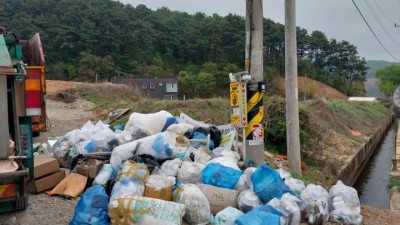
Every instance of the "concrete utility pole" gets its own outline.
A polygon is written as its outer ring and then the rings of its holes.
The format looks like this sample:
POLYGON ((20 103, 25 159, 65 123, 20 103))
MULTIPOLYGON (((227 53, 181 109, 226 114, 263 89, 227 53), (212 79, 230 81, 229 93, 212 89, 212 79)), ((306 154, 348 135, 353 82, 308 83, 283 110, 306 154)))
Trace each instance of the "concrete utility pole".
POLYGON ((263 139, 264 135, 262 126, 263 122, 263 93, 260 89, 261 82, 263 81, 263 0, 246 0, 246 42, 245 65, 245 69, 251 75, 252 79, 248 84, 247 93, 247 117, 248 123, 245 132, 245 155, 245 160, 246 166, 258 166, 264 164, 264 144, 263 139))
POLYGON ((296 13, 295 0, 285 0, 285 59, 286 97, 287 142, 288 164, 291 171, 295 173, 301 174, 300 146, 299 129, 298 95, 297 68, 297 52, 296 29, 296 13))

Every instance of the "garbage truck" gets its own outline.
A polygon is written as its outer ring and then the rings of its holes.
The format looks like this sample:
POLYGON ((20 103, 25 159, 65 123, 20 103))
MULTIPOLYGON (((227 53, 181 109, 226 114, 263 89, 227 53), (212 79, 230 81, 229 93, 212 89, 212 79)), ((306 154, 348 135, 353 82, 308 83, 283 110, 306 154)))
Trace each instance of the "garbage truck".
POLYGON ((35 34, 31 40, 27 41, 22 41, 18 39, 16 34, 7 31, 4 27, 0 27, 0 133, 0 213, 10 211, 27 209, 28 201, 27 189, 28 181, 32 181, 34 167, 33 162, 32 131, 32 117, 40 117, 42 113, 42 88, 41 81, 44 70, 44 56, 39 34, 35 34))

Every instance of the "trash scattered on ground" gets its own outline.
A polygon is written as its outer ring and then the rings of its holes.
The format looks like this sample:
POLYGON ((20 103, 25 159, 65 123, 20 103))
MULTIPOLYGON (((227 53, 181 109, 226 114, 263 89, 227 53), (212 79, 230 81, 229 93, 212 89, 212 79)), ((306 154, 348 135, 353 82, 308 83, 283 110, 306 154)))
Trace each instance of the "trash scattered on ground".
MULTIPOLYGON (((71 169, 71 173, 48 193, 76 197, 83 193, 70 224, 108 224, 127 225, 134 224, 181 225, 183 220, 190 225, 208 224, 221 225, 297 225, 305 221, 311 224, 322 224, 328 221, 354 225, 361 225, 360 205, 357 193, 354 189, 345 185, 340 181, 328 191, 320 186, 313 184, 305 185, 303 181, 293 178, 289 172, 281 168, 276 170, 266 165, 257 167, 243 168, 240 155, 233 145, 236 130, 230 125, 215 126, 197 121, 182 113, 178 119, 165 110, 150 114, 132 113, 126 126, 122 124, 111 128, 100 121, 95 124, 88 122, 80 129, 74 130, 57 139, 56 143, 48 142, 47 146, 63 166, 71 169)), ((273 158, 278 166, 285 165, 287 157, 265 154, 269 158, 273 158)), ((48 170, 61 171, 54 168, 48 170)))

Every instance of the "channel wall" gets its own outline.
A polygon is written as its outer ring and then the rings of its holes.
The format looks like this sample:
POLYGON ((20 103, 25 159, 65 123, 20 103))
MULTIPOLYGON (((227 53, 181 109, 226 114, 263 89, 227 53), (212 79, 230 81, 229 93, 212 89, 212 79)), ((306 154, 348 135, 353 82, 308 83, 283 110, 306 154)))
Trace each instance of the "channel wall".
POLYGON ((373 136, 369 138, 367 142, 365 142, 358 152, 352 156, 350 160, 342 167, 338 176, 338 180, 342 180, 345 185, 354 186, 358 180, 358 179, 366 166, 370 161, 370 160, 377 148, 377 147, 386 133, 388 129, 392 123, 395 117, 393 112, 388 119, 380 126, 373 136))

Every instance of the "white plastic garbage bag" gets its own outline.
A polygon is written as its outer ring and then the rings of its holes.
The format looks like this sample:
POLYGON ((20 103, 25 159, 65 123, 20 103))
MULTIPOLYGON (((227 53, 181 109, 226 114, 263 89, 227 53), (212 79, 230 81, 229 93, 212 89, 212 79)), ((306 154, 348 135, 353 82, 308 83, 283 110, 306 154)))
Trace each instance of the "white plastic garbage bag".
MULTIPOLYGON (((207 153, 206 147, 201 147, 198 149, 197 149, 193 147, 189 147, 189 148, 186 152, 184 157, 183 158, 184 161, 195 162, 201 163, 202 164, 206 164, 211 158, 211 157, 208 152, 207 153)), ((210 151, 209 148, 208 151, 210 151)))
POLYGON ((102 148, 107 150, 111 150, 113 149, 109 149, 107 145, 108 142, 115 138, 115 134, 114 133, 109 127, 109 125, 104 124, 101 120, 97 122, 92 130, 92 139, 95 141, 97 149, 98 148, 102 148))
POLYGON ((344 185, 339 179, 336 184, 330 188, 329 195, 329 201, 330 199, 329 206, 330 216, 329 221, 337 223, 342 223, 348 225, 357 225, 361 224, 362 220, 360 202, 357 192, 353 187, 348 186, 344 185))
POLYGON ((186 132, 192 132, 194 129, 193 125, 185 124, 174 124, 169 127, 167 131, 137 140, 115 147, 113 151, 111 156, 110 163, 114 168, 118 168, 122 161, 130 158, 136 155, 146 154, 151 155, 157 159, 163 159, 174 158, 178 153, 186 151, 186 147, 176 147, 177 143, 175 139, 186 132))
POLYGON ((206 165, 210 164, 211 163, 218 163, 224 166, 229 167, 233 169, 240 170, 239 166, 237 165, 237 161, 234 157, 224 156, 222 157, 218 157, 211 160, 206 163, 206 165))
POLYGON ((198 163, 194 162, 188 162, 186 161, 182 163, 182 165, 178 171, 177 177, 178 181, 182 182, 183 183, 191 183, 195 184, 197 183, 201 183, 202 170, 204 169, 205 165, 203 164, 198 163))
POLYGON ((217 213, 215 217, 216 223, 216 225, 235 225, 235 220, 244 214, 243 212, 235 208, 229 206, 223 210, 217 213))
POLYGON ((211 158, 213 159, 219 157, 231 157, 236 159, 237 161, 240 160, 240 154, 239 156, 238 152, 234 151, 231 150, 223 147, 218 147, 212 151, 211 154, 211 158))
POLYGON ((301 199, 304 203, 306 206, 308 214, 308 222, 311 224, 322 224, 328 221, 329 217, 328 200, 328 192, 321 186, 320 185, 308 184, 301 194, 301 199))
POLYGON ((115 183, 112 190, 110 199, 110 203, 116 199, 120 197, 129 196, 143 196, 145 187, 144 188, 144 184, 140 181, 136 179, 121 178, 120 180, 115 183))
POLYGON ((290 178, 292 178, 292 176, 289 172, 282 168, 278 168, 280 169, 276 169, 276 173, 277 171, 283 180, 290 178))
POLYGON ((302 204, 301 200, 294 196, 288 193, 285 193, 279 201, 277 198, 272 199, 270 202, 266 203, 271 206, 283 214, 286 219, 288 223, 288 225, 299 225, 301 221, 301 215, 299 205, 303 205, 302 204))
POLYGON ((262 204, 261 200, 258 197, 255 192, 254 192, 250 190, 245 190, 241 192, 240 193, 238 197, 238 206, 241 211, 245 213, 249 212, 250 211, 256 207, 262 204))
POLYGON ((211 214, 209 201, 197 185, 193 184, 184 184, 175 191, 173 195, 174 197, 174 201, 185 205, 185 213, 184 218, 186 222, 190 225, 205 225, 209 223, 211 214))
POLYGON ((284 181, 287 186, 291 189, 296 196, 300 198, 300 196, 301 192, 305 189, 305 185, 303 181, 298 179, 292 178, 286 178, 284 181))
POLYGON ((113 169, 110 164, 104 164, 101 169, 100 171, 93 182, 94 185, 99 184, 104 185, 106 184, 108 180, 111 176, 113 172, 113 169))
POLYGON ((255 172, 257 168, 253 167, 249 167, 243 172, 245 173, 241 176, 244 176, 245 186, 246 184, 246 189, 248 189, 252 191, 254 191, 253 184, 251 180, 251 175, 255 172))
POLYGON ((177 119, 173 115, 166 111, 163 110, 155 113, 144 114, 135 112, 131 114, 127 123, 125 126, 124 131, 128 131, 132 134, 133 140, 141 139, 147 136, 151 136, 164 131, 171 125, 177 123, 177 119))
POLYGON ((163 163, 160 168, 161 172, 169 176, 173 176, 176 177, 178 173, 178 171, 182 164, 183 163, 181 159, 174 159, 172 160, 168 160, 163 163))
POLYGON ((155 191, 159 191, 162 189, 167 188, 173 186, 176 182, 176 178, 174 177, 168 176, 164 174, 159 174, 161 175, 150 175, 146 182, 146 187, 150 187, 154 189, 155 191))

